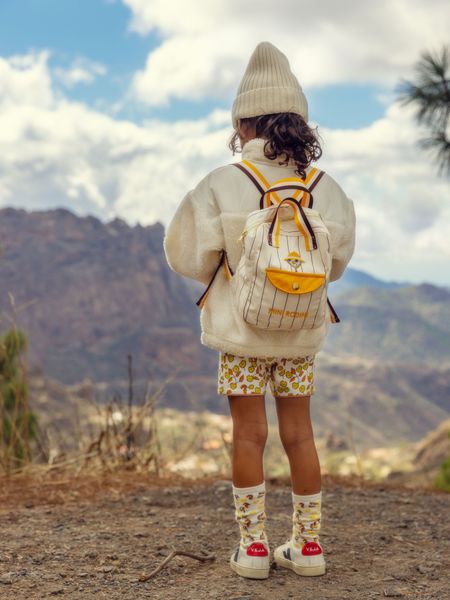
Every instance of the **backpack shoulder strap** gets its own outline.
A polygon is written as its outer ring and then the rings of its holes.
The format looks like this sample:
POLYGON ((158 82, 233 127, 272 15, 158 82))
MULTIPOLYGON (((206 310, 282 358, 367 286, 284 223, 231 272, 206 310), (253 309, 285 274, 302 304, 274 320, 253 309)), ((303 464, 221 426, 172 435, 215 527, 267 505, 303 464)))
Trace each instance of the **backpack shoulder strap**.
MULTIPOLYGON (((258 177, 254 171, 244 164, 244 161, 231 164, 236 167, 242 171, 246 175, 247 175, 257 188, 260 193, 264 193, 265 189, 260 182, 262 177, 258 177)), ((259 170, 258 173, 259 175, 259 170)))
POLYGON ((230 280, 234 273, 229 264, 228 257, 226 251, 222 250, 219 262, 206 288, 203 293, 200 297, 196 302, 196 304, 199 308, 203 308, 207 297, 210 291, 212 284, 222 265, 224 269, 226 278, 230 280))
POLYGON ((292 189, 296 188, 298 191, 291 197, 297 198, 302 188, 304 192, 310 192, 306 194, 303 193, 300 203, 302 207, 313 208, 313 197, 311 193, 325 173, 325 172, 314 167, 312 167, 305 178, 295 177, 281 179, 273 183, 272 186, 265 192, 272 190, 272 188, 279 189, 286 189, 285 186, 292 186, 292 189), (282 188, 279 187, 281 184, 282 188))
MULTIPOLYGON (((247 160, 231 164, 246 174, 256 187, 261 195, 282 183, 294 182, 303 186, 310 192, 313 190, 325 172, 313 167, 304 179, 298 177, 282 179, 270 184, 264 176, 256 167, 254 164, 247 160)), ((313 202, 313 198, 311 194, 304 194, 301 202, 302 206, 312 208, 313 202)), ((281 202, 281 199, 275 191, 273 193, 277 203, 281 202)), ((300 196, 300 189, 292 197, 300 196)))
POLYGON ((313 208, 313 197, 311 193, 325 173, 325 172, 314 167, 313 167, 308 174, 304 180, 305 184, 310 193, 307 206, 310 208, 313 208))
MULTIPOLYGON (((244 160, 238 163, 231 163, 245 173, 255 185, 262 196, 267 190, 273 186, 257 168, 254 164, 247 160, 244 160)), ((282 201, 277 193, 273 192, 277 204, 282 201)), ((269 193, 269 197, 271 196, 269 193)))
POLYGON ((317 169, 318 168, 313 167, 308 175, 305 179, 305 184, 311 192, 314 188, 319 182, 325 173, 325 171, 317 169))

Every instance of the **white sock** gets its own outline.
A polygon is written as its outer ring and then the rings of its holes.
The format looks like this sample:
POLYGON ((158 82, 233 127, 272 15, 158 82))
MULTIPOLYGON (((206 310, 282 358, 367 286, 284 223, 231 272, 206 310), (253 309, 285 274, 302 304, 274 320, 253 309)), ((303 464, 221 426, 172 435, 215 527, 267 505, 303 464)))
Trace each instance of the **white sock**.
POLYGON ((239 525, 241 536, 241 544, 245 546, 255 541, 269 541, 265 532, 265 522, 266 518, 265 507, 265 480, 262 483, 255 486, 245 487, 240 488, 232 485, 233 496, 235 505, 235 519, 239 525))
POLYGON ((322 491, 309 495, 299 495, 292 493, 293 510, 292 521, 292 544, 300 549, 306 542, 313 541, 319 544, 319 539, 321 519, 321 509, 322 491))

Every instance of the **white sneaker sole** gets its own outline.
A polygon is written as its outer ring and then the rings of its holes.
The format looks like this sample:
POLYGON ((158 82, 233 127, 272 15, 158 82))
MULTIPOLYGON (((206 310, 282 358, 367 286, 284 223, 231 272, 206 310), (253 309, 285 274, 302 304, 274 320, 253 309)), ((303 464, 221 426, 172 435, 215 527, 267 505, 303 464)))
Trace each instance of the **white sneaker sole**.
POLYGON ((232 556, 230 559, 230 565, 232 570, 241 576, 248 578, 259 579, 264 579, 269 577, 270 566, 266 567, 268 568, 261 569, 246 567, 234 561, 232 556))
POLYGON ((276 553, 274 553, 274 561, 277 565, 293 570, 297 574, 303 576, 318 576, 322 575, 326 573, 326 565, 324 564, 319 565, 315 566, 305 566, 299 565, 283 556, 280 556, 276 553))

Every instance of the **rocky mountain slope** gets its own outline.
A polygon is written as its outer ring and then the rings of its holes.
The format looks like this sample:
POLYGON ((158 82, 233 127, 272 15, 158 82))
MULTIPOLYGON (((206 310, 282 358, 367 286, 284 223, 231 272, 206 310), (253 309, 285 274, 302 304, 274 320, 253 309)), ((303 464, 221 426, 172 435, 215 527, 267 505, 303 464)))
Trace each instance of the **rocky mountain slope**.
MULTIPOLYGON (((206 372, 213 362, 212 354, 204 351, 198 342, 198 309, 194 303, 186 300, 187 294, 183 280, 170 270, 164 259, 162 244, 164 231, 162 225, 129 227, 125 222, 116 219, 106 224, 91 216, 81 218, 64 209, 32 212, 7 208, 0 211, 0 241, 2 253, 0 259, 0 311, 12 315, 8 293, 13 293, 17 307, 23 306, 18 315, 18 325, 28 332, 30 341, 29 361, 31 365, 40 365, 46 373, 66 383, 74 383, 88 377, 98 381, 120 380, 126 377, 126 355, 132 352, 136 371, 144 376, 165 374, 173 365, 180 365, 199 374, 206 372)), ((9 324, 3 317, 2 329, 9 324)))
POLYGON ((337 326, 331 328, 324 349, 341 356, 358 356, 406 364, 414 363, 438 367, 450 366, 450 291, 433 285, 424 283, 420 285, 407 285, 393 289, 366 287, 345 290, 333 297, 341 320, 337 326))

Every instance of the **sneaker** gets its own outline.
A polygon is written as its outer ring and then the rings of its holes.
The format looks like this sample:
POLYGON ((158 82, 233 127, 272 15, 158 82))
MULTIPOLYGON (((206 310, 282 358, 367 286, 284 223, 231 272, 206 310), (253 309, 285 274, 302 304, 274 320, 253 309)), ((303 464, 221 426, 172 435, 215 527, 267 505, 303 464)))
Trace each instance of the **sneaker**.
POLYGON ((258 579, 268 578, 270 566, 269 554, 270 550, 268 542, 260 541, 254 541, 247 546, 239 545, 230 557, 230 565, 233 571, 244 577, 258 579))
POLYGON ((306 542, 301 549, 294 546, 291 540, 289 540, 276 548, 274 552, 274 560, 276 564, 282 567, 289 568, 299 575, 306 576, 315 576, 324 574, 326 570, 324 557, 322 548, 320 544, 314 541, 306 542))

